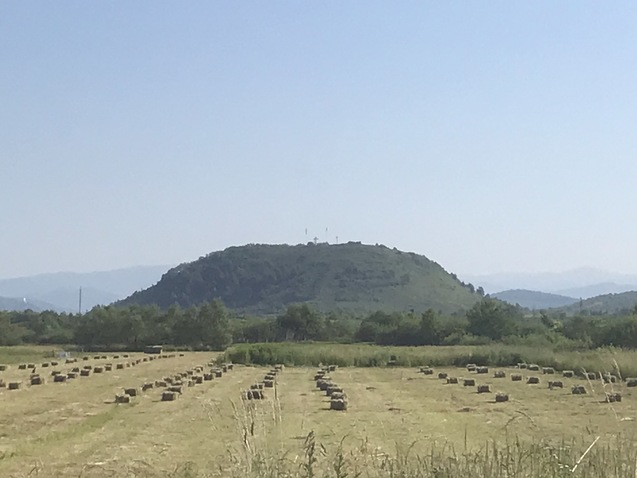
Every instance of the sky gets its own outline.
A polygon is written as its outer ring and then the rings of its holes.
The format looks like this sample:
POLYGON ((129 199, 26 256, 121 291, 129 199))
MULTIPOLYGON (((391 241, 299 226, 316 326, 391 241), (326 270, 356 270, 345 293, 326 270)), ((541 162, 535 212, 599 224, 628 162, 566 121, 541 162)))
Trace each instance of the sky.
POLYGON ((210 252, 248 243, 286 243, 363 241, 423 254, 455 273, 563 271, 584 266, 637 274, 637 187, 637 2, 549 1, 427 2, 157 1, 128 2, 42 1, 0 2, 0 277, 14 277, 46 272, 107 270, 136 265, 173 264, 191 261, 210 252))

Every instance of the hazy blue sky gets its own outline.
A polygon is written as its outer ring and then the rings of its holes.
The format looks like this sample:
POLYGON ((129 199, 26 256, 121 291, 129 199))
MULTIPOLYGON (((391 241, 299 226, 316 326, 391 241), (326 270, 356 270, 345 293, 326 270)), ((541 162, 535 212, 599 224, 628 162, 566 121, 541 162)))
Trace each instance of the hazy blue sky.
POLYGON ((637 2, 534 1, 530 2, 216 1, 152 2, 0 1, 0 278, 60 270, 89 271, 143 264, 169 264, 193 260, 211 251, 247 243, 301 243, 317 235, 321 241, 379 243, 424 254, 452 272, 558 271, 586 265, 637 274, 637 2))

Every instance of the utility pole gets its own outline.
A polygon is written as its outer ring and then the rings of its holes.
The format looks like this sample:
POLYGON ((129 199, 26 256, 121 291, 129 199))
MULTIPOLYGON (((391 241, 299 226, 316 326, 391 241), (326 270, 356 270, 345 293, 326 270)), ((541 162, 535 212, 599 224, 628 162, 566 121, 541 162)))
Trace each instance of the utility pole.
POLYGON ((80 286, 79 291, 79 302, 78 315, 80 315, 81 317, 82 311, 82 289, 80 286))

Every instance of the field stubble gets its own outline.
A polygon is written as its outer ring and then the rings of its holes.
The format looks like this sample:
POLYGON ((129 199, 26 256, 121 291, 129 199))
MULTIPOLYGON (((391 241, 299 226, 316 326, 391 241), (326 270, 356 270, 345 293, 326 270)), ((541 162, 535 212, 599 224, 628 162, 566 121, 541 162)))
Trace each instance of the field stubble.
MULTIPOLYGON (((431 375, 423 375, 413 368, 339 368, 330 376, 347 391, 350 406, 346 412, 329 411, 329 398, 314 387, 314 367, 288 367, 277 378, 277 386, 261 401, 241 401, 240 392, 262 378, 268 367, 242 366, 218 379, 185 390, 176 402, 160 402, 160 391, 152 389, 125 405, 112 404, 116 392, 209 362, 212 353, 188 353, 183 357, 154 361, 121 370, 79 378, 63 384, 49 383, 16 391, 0 390, 0 475, 5 476, 73 476, 92 477, 121 476, 357 476, 495 476, 500 458, 513 466, 517 460, 527 460, 525 476, 546 476, 540 466, 549 466, 553 477, 558 469, 570 471, 587 446, 597 440, 578 471, 581 476, 603 476, 587 473, 593 461, 625 471, 605 476, 635 476, 632 443, 637 401, 631 390, 620 384, 607 384, 575 378, 562 378, 565 388, 549 390, 545 375, 536 386, 510 380, 510 373, 532 373, 504 367, 506 378, 494 378, 492 373, 479 375, 458 367, 440 367, 431 375), (465 387, 437 378, 439 371, 460 378, 471 376, 480 384, 489 384, 493 393, 478 394, 475 387, 465 387), (611 388, 623 391, 621 403, 604 403, 604 391, 611 388), (570 384, 584 384, 590 393, 579 396, 570 394, 570 384), (627 445, 626 462, 619 463, 612 451, 627 445), (495 403, 495 392, 509 393, 509 402, 495 403), (547 459, 536 464, 528 458, 535 452, 547 459)), ((24 379, 29 374, 12 367, 2 377, 24 379)))

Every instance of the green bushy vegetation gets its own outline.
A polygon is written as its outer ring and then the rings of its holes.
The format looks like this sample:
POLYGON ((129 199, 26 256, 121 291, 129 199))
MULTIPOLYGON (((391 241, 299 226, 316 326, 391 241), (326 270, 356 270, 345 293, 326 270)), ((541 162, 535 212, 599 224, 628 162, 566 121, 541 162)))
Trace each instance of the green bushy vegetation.
POLYGON ((609 347, 591 350, 564 350, 548 346, 499 344, 468 346, 429 346, 409 347, 379 346, 367 344, 291 343, 269 343, 267 344, 241 344, 233 346, 225 352, 224 360, 245 364, 268 365, 280 363, 293 366, 317 366, 321 364, 335 364, 340 366, 371 367, 392 365, 409 367, 422 366, 455 366, 462 367, 469 363, 494 366, 510 366, 519 363, 534 363, 560 370, 572 370, 581 375, 584 371, 613 373, 625 377, 637 377, 637 351, 609 347))
POLYGON ((324 313, 332 311, 357 313, 362 315, 379 310, 387 312, 412 310, 422 312, 429 308, 446 313, 465 311, 480 299, 482 291, 462 282, 425 256, 401 251, 383 246, 351 242, 343 244, 271 245, 251 244, 212 253, 193 262, 181 265, 167 272, 157 284, 122 301, 122 305, 138 304, 143 305, 156 304, 163 308, 176 304, 187 308, 219 297, 229 308, 243 313, 257 315, 280 314, 291 303, 308 303, 315 309, 324 313))
POLYGON ((389 346, 456 345, 509 345, 516 349, 525 346, 536 349, 573 350, 586 351, 608 346, 632 349, 637 347, 637 314, 622 316, 551 316, 545 313, 527 315, 520 308, 489 298, 484 298, 461 316, 443 315, 430 309, 421 314, 378 311, 361 316, 348 313, 321 313, 307 304, 293 304, 276 317, 254 317, 238 316, 218 300, 184 309, 174 305, 164 311, 157 306, 97 307, 83 315, 61 314, 49 311, 38 313, 32 311, 0 312, 0 345, 35 344, 72 344, 87 348, 139 350, 147 345, 160 344, 186 348, 224 350, 229 344, 281 342, 369 343, 389 346))

